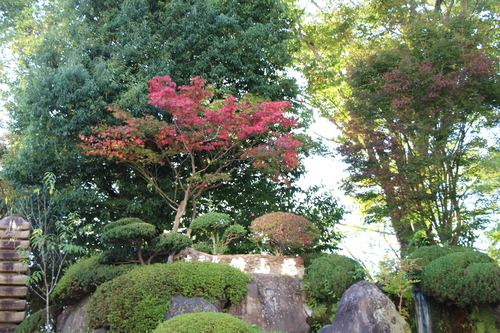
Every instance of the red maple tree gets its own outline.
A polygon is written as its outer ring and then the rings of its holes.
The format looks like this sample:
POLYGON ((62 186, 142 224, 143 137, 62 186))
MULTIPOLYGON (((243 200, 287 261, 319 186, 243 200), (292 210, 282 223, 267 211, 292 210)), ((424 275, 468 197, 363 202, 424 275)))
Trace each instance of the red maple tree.
MULTIPOLYGON (((124 121, 124 125, 114 126, 103 124, 93 129, 94 135, 80 137, 84 142, 80 144, 86 155, 100 155, 131 166, 136 171, 166 199, 171 207, 176 211, 173 232, 177 232, 189 201, 195 201, 205 190, 219 186, 225 181, 229 180, 231 172, 238 168, 256 168, 271 175, 275 181, 287 181, 286 173, 299 166, 299 150, 303 144, 288 130, 298 126, 296 120, 284 114, 291 105, 286 101, 264 102, 256 102, 249 98, 238 101, 232 96, 222 100, 211 101, 213 95, 200 77, 192 78, 190 85, 178 86, 167 76, 153 78, 149 83, 149 103, 165 111, 171 117, 169 121, 160 120, 150 114, 134 118, 129 112, 113 107, 108 108, 115 117, 124 121), (148 167, 153 164, 167 165, 171 171, 175 186, 170 196, 161 186, 148 167)), ((194 205, 193 218, 197 212, 194 205)))

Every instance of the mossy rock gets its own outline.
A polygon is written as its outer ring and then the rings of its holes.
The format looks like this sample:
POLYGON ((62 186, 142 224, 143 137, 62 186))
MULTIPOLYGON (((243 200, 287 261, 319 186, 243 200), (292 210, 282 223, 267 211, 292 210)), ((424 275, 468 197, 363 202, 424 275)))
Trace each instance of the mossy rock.
POLYGON ((250 333, 254 332, 250 326, 240 319, 224 313, 190 313, 177 316, 159 325, 152 333, 250 333))
POLYGON ((247 284, 250 280, 249 276, 235 268, 225 264, 218 264, 207 262, 175 262, 166 264, 158 264, 139 267, 100 286, 94 294, 89 305, 88 314, 88 323, 90 328, 107 328, 110 332, 145 332, 153 330, 164 318, 168 310, 173 295, 182 295, 186 297, 202 297, 209 301, 228 300, 230 304, 240 302, 247 292, 247 284))

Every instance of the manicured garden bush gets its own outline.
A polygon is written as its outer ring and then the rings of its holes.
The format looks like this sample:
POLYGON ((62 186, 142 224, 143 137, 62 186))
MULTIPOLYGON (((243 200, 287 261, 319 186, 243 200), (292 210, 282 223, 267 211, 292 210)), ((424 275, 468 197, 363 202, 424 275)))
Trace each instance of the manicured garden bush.
POLYGON ((497 263, 493 262, 489 263, 473 263, 467 267, 467 271, 464 277, 463 286, 464 284, 463 292, 460 298, 463 304, 493 303, 500 300, 500 268, 497 263))
POLYGON ((307 269, 304 278, 304 282, 312 297, 319 303, 324 302, 334 303, 340 300, 343 293, 352 285, 364 279, 365 277, 362 266, 354 260, 345 256, 336 254, 331 254, 313 260, 311 264, 307 269))
POLYGON ((191 222, 190 227, 193 231, 199 231, 208 235, 212 242, 211 254, 223 254, 226 252, 228 245, 246 233, 246 231, 244 227, 238 224, 232 224, 232 220, 230 216, 224 213, 210 212, 196 218, 191 222))
POLYGON ((98 328, 109 328, 110 332, 145 332, 153 330, 165 316, 170 304, 171 296, 182 295, 186 297, 202 297, 210 301, 218 300, 222 301, 227 300, 231 303, 237 303, 243 298, 247 290, 247 284, 250 280, 249 276, 235 268, 224 264, 216 264, 208 262, 176 262, 167 264, 157 264, 139 267, 100 286, 94 294, 88 307, 89 327, 93 329, 98 328))
POLYGON ((136 267, 136 265, 118 265, 118 266, 99 263, 97 255, 93 257, 82 259, 70 266, 58 283, 51 295, 53 301, 70 304, 75 303, 84 296, 95 291, 98 286, 107 281, 109 281, 122 274, 136 267))
POLYGON ((240 319, 228 314, 220 313, 203 312, 201 313, 191 313, 180 315, 160 324, 152 333, 252 333, 253 331, 249 325, 240 319))
POLYGON ((467 247, 459 246, 445 246, 434 245, 430 246, 424 246, 419 248, 414 251, 409 255, 409 259, 414 259, 418 258, 414 263, 422 268, 420 269, 416 269, 413 271, 412 278, 418 280, 421 278, 421 273, 424 268, 432 261, 444 256, 452 253, 459 252, 473 251, 473 249, 467 247))
POLYGON ((452 303, 463 307, 467 305, 484 302, 492 302, 500 300, 500 297, 498 289, 500 273, 500 267, 490 264, 495 262, 485 253, 475 252, 457 252, 449 254, 432 261, 423 269, 421 284, 423 292, 441 302, 452 303))
POLYGON ((123 218, 121 219, 110 223, 103 228, 103 233, 101 237, 101 242, 114 246, 130 246, 134 248, 139 262, 144 265, 146 264, 142 255, 142 249, 145 243, 146 242, 152 240, 158 233, 155 226, 147 223, 137 218, 123 218))
POLYGON ((318 237, 320 233, 319 229, 311 222, 305 218, 295 214, 283 212, 274 212, 262 216, 254 220, 251 224, 250 229, 253 234, 253 241, 260 243, 265 247, 273 251, 275 255, 280 256, 284 255, 287 251, 304 248, 312 245, 318 237))

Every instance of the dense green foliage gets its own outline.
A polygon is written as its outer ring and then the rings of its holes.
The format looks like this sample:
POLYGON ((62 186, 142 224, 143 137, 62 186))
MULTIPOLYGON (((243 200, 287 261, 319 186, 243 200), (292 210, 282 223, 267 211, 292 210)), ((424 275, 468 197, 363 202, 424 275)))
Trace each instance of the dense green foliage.
POLYGON ((500 267, 489 257, 485 253, 475 252, 457 252, 448 254, 430 262, 423 270, 421 284, 424 293, 435 298, 439 301, 455 304, 463 307, 478 303, 491 303, 500 300, 500 293, 499 289, 500 277, 500 267))
POLYGON ((486 140, 488 131, 494 139, 499 117, 498 108, 500 92, 498 79, 498 2, 488 0, 473 4, 469 1, 419 1, 399 0, 387 2, 373 1, 327 1, 302 23, 299 32, 305 48, 300 56, 312 103, 340 129, 339 150, 350 168, 344 189, 361 203, 367 222, 391 223, 402 249, 428 243, 432 244, 471 245, 477 236, 477 230, 495 220, 498 208, 494 194, 498 192, 496 170, 480 166, 493 162, 490 152, 498 150, 496 140, 486 140))
POLYGON ((151 245, 145 248, 145 252, 149 253, 148 263, 151 263, 153 258, 164 255, 172 256, 178 253, 183 249, 191 247, 193 242, 188 236, 178 233, 164 232, 159 236, 155 238, 151 241, 151 245))
POLYGON ((412 275, 413 279, 419 280, 421 275, 422 270, 432 261, 451 253, 458 252, 472 251, 474 249, 460 246, 446 246, 432 245, 430 246, 424 246, 417 249, 411 253, 408 257, 411 259, 416 259, 415 264, 420 267, 413 270, 412 275))
POLYGON ((82 259, 70 266, 57 284, 51 295, 53 301, 68 304, 76 303, 82 297, 95 291, 97 287, 103 283, 111 280, 118 276, 123 274, 137 266, 133 265, 112 265, 99 263, 98 256, 82 259))
POLYGON ((253 331, 249 325, 242 320, 228 314, 205 312, 203 313, 190 313, 177 316, 159 325, 152 333, 252 333, 253 331))
POLYGON ((237 239, 241 236, 246 234, 246 231, 244 227, 238 224, 231 224, 232 220, 228 214, 212 212, 209 212, 194 219, 191 223, 190 227, 194 232, 198 231, 202 233, 200 236, 203 236, 203 233, 207 234, 212 241, 212 247, 211 254, 224 254, 229 244, 237 239))
POLYGON ((46 317, 46 310, 42 309, 31 314, 22 321, 16 328, 14 332, 17 333, 37 333, 41 331, 45 325, 46 317))
POLYGON ((334 303, 338 302, 345 291, 352 285, 364 279, 365 275, 362 266, 354 260, 345 256, 336 254, 331 254, 314 259, 307 269, 304 278, 305 285, 311 296, 319 303, 323 302, 334 303))
MULTIPOLYGON (((181 0, 162 2, 145 0, 96 2, 88 1, 59 0, 42 3, 7 1, 6 9, 13 9, 5 18, 15 26, 14 59, 16 71, 8 106, 11 118, 11 153, 3 159, 2 178, 13 182, 16 188, 40 183, 44 172, 51 171, 59 177, 63 194, 57 207, 63 214, 75 209, 89 226, 98 230, 104 223, 126 216, 139 216, 160 229, 170 229, 172 211, 127 165, 117 165, 81 155, 77 133, 90 134, 90 129, 104 119, 113 122, 111 114, 105 110, 106 105, 114 105, 130 111, 135 115, 151 114, 163 119, 165 115, 147 104, 147 81, 158 75, 169 75, 180 84, 187 84, 192 77, 199 75, 214 84, 220 95, 252 93, 267 99, 294 99, 298 90, 294 79, 284 75, 285 69, 293 64, 292 52, 297 48, 296 40, 289 28, 295 22, 285 4, 277 0, 254 0, 241 3, 233 0, 199 1, 181 0)), ((286 187, 262 181, 260 185, 270 192, 286 187)), ((235 179, 239 186, 228 186, 225 191, 234 192, 250 183, 235 179)), ((163 176, 169 173, 167 168, 158 166, 154 171, 163 176)), ((159 180, 164 188, 172 184, 170 179, 163 177, 159 180)), ((79 239, 83 244, 91 241, 83 236, 79 239)), ((254 169, 249 174, 258 177, 254 169)))
POLYGON ((182 295, 186 297, 202 297, 210 301, 221 300, 226 300, 231 304, 239 302, 246 295, 247 284, 250 280, 248 276, 237 269, 226 265, 203 262, 185 263, 181 261, 167 264, 158 264, 140 267, 118 277, 100 286, 94 294, 88 309, 89 319, 89 326, 92 328, 109 327, 111 332, 144 332, 154 329, 164 317, 168 309, 171 298, 175 295, 182 295))

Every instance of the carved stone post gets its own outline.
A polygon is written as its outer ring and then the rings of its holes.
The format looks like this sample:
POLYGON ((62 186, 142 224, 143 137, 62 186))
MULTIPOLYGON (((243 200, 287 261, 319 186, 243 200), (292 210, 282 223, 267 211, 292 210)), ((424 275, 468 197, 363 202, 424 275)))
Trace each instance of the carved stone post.
POLYGON ((0 220, 0 332, 13 332, 18 324, 25 318, 26 312, 26 302, 27 290, 26 283, 28 266, 20 263, 20 260, 28 258, 30 247, 30 224, 20 217, 6 217, 0 220))

